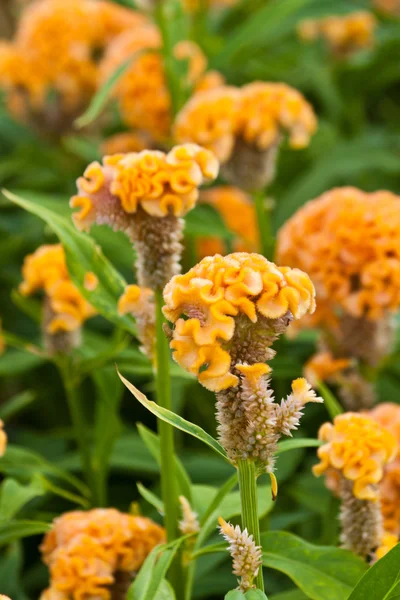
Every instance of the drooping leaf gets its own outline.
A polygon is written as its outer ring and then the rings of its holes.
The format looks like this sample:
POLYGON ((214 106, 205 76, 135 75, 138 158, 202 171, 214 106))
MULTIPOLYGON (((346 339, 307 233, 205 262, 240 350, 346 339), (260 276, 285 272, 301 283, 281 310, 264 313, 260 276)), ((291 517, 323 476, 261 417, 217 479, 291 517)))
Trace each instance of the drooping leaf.
POLYGON ((11 478, 6 478, 1 485, 0 490, 0 521, 5 521, 11 519, 29 502, 34 498, 42 496, 46 493, 39 474, 28 484, 24 485, 11 478))
POLYGON ((29 520, 12 520, 0 524, 0 546, 6 545, 16 540, 31 536, 45 533, 51 529, 51 525, 45 522, 29 520))
POLYGON ((322 446, 322 442, 320 440, 311 438, 293 438, 295 439, 284 440, 278 444, 278 448, 276 454, 278 455, 291 450, 302 448, 310 448, 322 446))
POLYGON ((0 407, 0 418, 6 423, 14 417, 22 412, 36 400, 37 396, 32 390, 26 390, 22 392, 13 396, 4 402, 0 407))
POLYGON ((286 532, 270 532, 261 535, 261 543, 263 550, 263 566, 283 572, 312 600, 330 600, 347 599, 355 585, 366 571, 368 567, 364 561, 349 551, 327 546, 317 546, 305 541, 298 537, 286 532))

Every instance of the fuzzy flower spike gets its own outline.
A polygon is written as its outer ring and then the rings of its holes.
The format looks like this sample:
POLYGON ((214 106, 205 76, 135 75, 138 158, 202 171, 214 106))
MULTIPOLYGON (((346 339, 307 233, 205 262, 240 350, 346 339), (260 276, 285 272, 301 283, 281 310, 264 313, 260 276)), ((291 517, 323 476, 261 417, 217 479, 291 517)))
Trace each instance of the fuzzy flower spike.
POLYGON ((79 511, 65 513, 54 521, 53 528, 45 537, 41 547, 43 560, 50 570, 50 587, 42 593, 41 600, 124 600, 129 587, 145 559, 152 549, 165 541, 165 533, 162 527, 147 518, 125 514, 113 509, 95 509, 87 512, 79 511))
POLYGON ((41 246, 32 254, 25 258, 22 270, 23 281, 18 288, 23 295, 31 295, 43 289, 45 295, 43 306, 42 326, 45 345, 50 353, 61 352, 66 353, 80 344, 80 329, 85 320, 94 315, 96 311, 82 296, 70 279, 66 264, 64 250, 60 244, 41 246))
POLYGON ((176 139, 181 142, 197 142, 214 151, 222 166, 222 175, 232 184, 251 191, 260 189, 273 180, 278 148, 283 136, 287 134, 290 147, 297 149, 307 146, 311 136, 315 131, 317 123, 312 107, 298 91, 282 83, 253 82, 241 88, 221 86, 216 89, 197 93, 190 99, 177 116, 174 128, 176 139))
POLYGON ((235 253, 224 257, 219 255, 205 258, 186 274, 175 276, 164 289, 164 313, 167 319, 174 324, 170 343, 174 359, 186 370, 196 375, 200 383, 217 394, 217 416, 220 440, 234 464, 240 459, 257 460, 269 473, 273 471, 276 444, 281 434, 290 435, 291 430, 296 429, 304 406, 308 402, 321 402, 304 378, 293 381, 291 394, 280 405, 275 402, 269 384, 270 367, 264 363, 275 355, 270 346, 286 328, 292 319, 298 319, 315 308, 314 289, 309 277, 300 270, 277 266, 258 254, 235 253))
MULTIPOLYGON (((311 277, 316 287, 319 301, 312 325, 317 324, 323 332, 319 351, 331 353, 333 359, 354 359, 370 367, 375 367, 392 349, 394 338, 393 314, 400 307, 400 224, 399 197, 388 191, 366 193, 356 188, 345 187, 331 190, 302 207, 285 223, 278 235, 277 256, 279 261, 304 269, 311 277)), ((340 390, 347 407, 355 409, 374 404, 374 391, 370 384, 361 377, 359 369, 349 368, 341 377, 340 390)))
POLYGON ((89 230, 93 224, 107 224, 115 230, 124 231, 133 243, 137 254, 137 274, 139 286, 154 289, 162 289, 170 278, 180 271, 179 261, 182 248, 181 243, 183 223, 181 218, 195 205, 199 193, 198 189, 204 182, 214 180, 218 172, 218 163, 212 153, 194 144, 187 144, 175 147, 168 153, 147 150, 136 153, 123 154, 104 157, 102 164, 95 162, 88 166, 83 176, 77 180, 78 194, 71 199, 71 207, 81 209, 72 216, 76 227, 81 230, 89 230))
POLYGON ((225 539, 229 544, 229 549, 233 563, 233 574, 240 577, 239 584, 240 591, 246 592, 254 587, 253 582, 258 573, 262 563, 262 548, 256 545, 253 538, 245 528, 242 532, 238 525, 234 526, 227 522, 221 517, 219 517, 220 532, 225 539))
POLYGON ((396 440, 389 432, 368 416, 355 413, 345 413, 335 417, 333 424, 326 423, 320 428, 319 439, 326 443, 318 449, 317 453, 321 462, 313 467, 313 471, 316 476, 326 474, 329 485, 339 496, 342 502, 340 516, 342 530, 341 539, 343 547, 367 558, 380 546, 383 534, 380 504, 379 484, 382 479, 385 465, 393 459, 397 452, 396 440))

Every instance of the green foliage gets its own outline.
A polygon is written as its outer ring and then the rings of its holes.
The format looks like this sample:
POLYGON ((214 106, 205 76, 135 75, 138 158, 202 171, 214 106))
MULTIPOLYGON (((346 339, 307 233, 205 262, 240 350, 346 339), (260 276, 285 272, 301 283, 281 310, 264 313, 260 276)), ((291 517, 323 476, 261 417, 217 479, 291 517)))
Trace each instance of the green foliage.
POLYGON ((387 554, 370 568, 361 579, 349 597, 349 600, 361 600, 367 597, 373 600, 394 600, 400 597, 400 566, 399 562, 400 554, 400 545, 398 544, 387 554))

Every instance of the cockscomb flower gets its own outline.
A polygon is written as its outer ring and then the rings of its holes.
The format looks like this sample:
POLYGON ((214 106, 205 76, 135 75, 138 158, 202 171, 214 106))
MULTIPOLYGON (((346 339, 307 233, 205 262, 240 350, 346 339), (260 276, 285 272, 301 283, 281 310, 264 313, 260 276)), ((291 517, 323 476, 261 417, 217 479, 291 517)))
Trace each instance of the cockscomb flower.
POLYGON ((183 108, 177 116, 174 129, 176 139, 180 142, 196 142, 212 150, 223 165, 223 173, 228 181, 245 189, 259 189, 271 181, 274 175, 277 149, 284 134, 288 135, 290 147, 301 148, 307 146, 316 128, 316 118, 311 106, 298 91, 282 83, 253 82, 241 88, 223 86, 216 89, 195 94, 183 108))
POLYGON ((6 451, 8 438, 6 433, 4 430, 4 424, 2 420, 0 418, 0 457, 4 456, 4 455, 6 451))
POLYGON ((229 544, 229 549, 233 562, 233 574, 240 577, 238 589, 245 592, 255 587, 254 580, 258 573, 262 563, 262 547, 256 545, 252 535, 249 535, 247 529, 241 530, 238 525, 234 526, 227 522, 221 517, 219 517, 220 532, 229 544))
POLYGON ((396 546, 399 541, 397 536, 387 532, 382 535, 382 538, 380 542, 380 546, 376 549, 375 556, 376 560, 378 560, 387 554, 391 550, 396 546))
POLYGON ((400 16, 400 0, 374 0, 374 5, 376 9, 386 14, 396 16, 400 16))
POLYGON ((301 22, 298 28, 299 37, 305 41, 313 41, 319 38, 323 38, 327 43, 331 51, 338 56, 348 56, 358 50, 371 47, 374 43, 374 34, 377 23, 376 19, 372 13, 365 11, 358 11, 347 15, 335 16, 330 16, 320 19, 308 19, 301 22))
POLYGON ((133 152, 140 152, 140 151, 152 148, 152 141, 149 135, 144 132, 138 131, 127 131, 112 135, 104 140, 101 146, 101 154, 104 156, 133 152))
MULTIPOLYGON (((164 142, 169 136, 171 124, 171 100, 166 79, 163 61, 160 51, 162 43, 160 32, 155 25, 146 24, 131 31, 127 31, 114 40, 109 46, 100 67, 101 81, 106 81, 125 60, 134 55, 132 64, 119 80, 113 90, 113 95, 118 102, 124 123, 131 127, 146 131, 158 142, 164 142)), ((207 60, 200 48, 193 42, 184 40, 175 46, 174 53, 176 59, 188 62, 188 71, 186 81, 188 86, 193 86, 206 70, 207 60)))
POLYGON ((296 269, 280 268, 258 254, 235 253, 224 257, 219 255, 205 258, 186 274, 175 276, 164 289, 164 316, 174 324, 170 343, 174 359, 186 370, 196 375, 200 383, 217 394, 217 415, 220 439, 232 462, 248 458, 261 461, 268 472, 273 471, 273 456, 279 435, 297 427, 302 408, 306 402, 321 401, 310 389, 304 379, 293 382, 293 392, 280 406, 274 403, 268 377, 270 368, 264 363, 276 354, 270 347, 291 321, 313 311, 315 306, 314 289, 308 275, 296 269))
POLYGON ((125 232, 134 244, 137 254, 137 271, 139 286, 153 289, 162 288, 169 279, 179 271, 183 222, 181 218, 195 205, 199 193, 198 189, 204 182, 213 180, 218 172, 218 162, 210 152, 194 144, 175 146, 170 152, 149 151, 104 157, 103 164, 95 162, 88 166, 83 177, 77 180, 78 194, 71 199, 71 207, 81 209, 72 216, 76 227, 81 230, 89 230, 94 223, 108 225, 114 229, 125 232))
MULTIPOLYGON (((254 205, 248 195, 238 188, 230 186, 218 186, 201 192, 200 197, 200 202, 208 204, 214 207, 220 214, 226 226, 235 234, 235 238, 232 242, 233 249, 237 252, 255 252, 259 246, 259 234, 257 224, 257 220, 254 205)), ((201 257, 215 254, 224 253, 224 245, 220 238, 212 237, 199 238, 198 243, 198 251, 201 257)))
POLYGON ((398 209, 400 198, 387 190, 369 193, 350 187, 344 187, 331 190, 302 207, 287 221, 278 234, 277 257, 279 261, 304 269, 312 278, 323 307, 329 301, 332 313, 336 314, 337 323, 324 323, 324 319, 320 318, 320 326, 323 330, 322 349, 331 351, 336 358, 355 358, 371 366, 375 366, 390 352, 394 338, 394 329, 391 314, 397 310, 400 304, 400 213, 398 209))
POLYGON ((86 512, 78 511, 65 514, 55 520, 52 530, 45 536, 41 549, 44 561, 50 568, 50 586, 42 595, 42 600, 71 600, 78 597, 82 600, 91 600, 96 597, 106 600, 123 600, 130 584, 147 556, 154 547, 165 541, 165 534, 162 528, 149 519, 125 514, 113 509, 96 509, 86 512))
MULTIPOLYGON (((72 120, 85 106, 97 87, 98 81, 98 66, 96 56, 101 54, 106 46, 116 35, 145 21, 142 15, 119 6, 112 2, 88 0, 37 0, 24 9, 12 45, 21 63, 19 70, 14 69, 13 78, 6 80, 6 87, 13 93, 12 100, 18 93, 24 102, 25 115, 34 125, 60 131, 70 126, 72 120), (57 98, 49 103, 49 95, 55 93, 57 98)), ((0 83, 5 81, 4 61, 0 61, 0 83)))
POLYGON ((136 320, 138 331, 138 336, 142 344, 141 350, 152 360, 154 357, 154 348, 156 337, 156 332, 154 296, 153 290, 146 288, 141 288, 136 285, 128 285, 124 293, 119 300, 118 307, 120 314, 124 314, 131 313, 136 320))
POLYGON ((379 545, 382 533, 382 521, 379 498, 379 484, 383 478, 384 468, 394 457, 397 451, 396 440, 390 433, 368 416, 355 413, 345 413, 335 417, 333 424, 325 423, 320 429, 318 438, 326 443, 318 449, 317 453, 321 462, 313 467, 313 471, 316 476, 333 472, 338 473, 338 494, 342 502, 340 516, 342 530, 341 539, 343 546, 364 557, 369 556, 379 545))
POLYGON ((84 321, 95 314, 95 310, 82 296, 69 277, 63 247, 59 244, 41 246, 32 254, 25 258, 22 270, 23 281, 18 288, 23 295, 30 295, 42 290, 45 295, 42 321, 45 344, 50 352, 67 352, 80 343, 80 329, 84 321))
POLYGON ((340 373, 351 366, 351 360, 347 358, 338 359, 334 358, 330 352, 326 351, 327 352, 319 352, 312 357, 304 366, 304 373, 307 379, 315 386, 317 386, 319 382, 330 381, 335 381, 340 373))

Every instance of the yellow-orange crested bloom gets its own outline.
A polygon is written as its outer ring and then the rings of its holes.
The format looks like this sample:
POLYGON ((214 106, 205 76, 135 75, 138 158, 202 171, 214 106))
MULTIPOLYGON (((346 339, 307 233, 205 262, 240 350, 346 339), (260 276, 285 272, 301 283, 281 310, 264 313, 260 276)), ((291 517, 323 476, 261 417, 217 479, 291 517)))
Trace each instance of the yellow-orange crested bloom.
POLYGON ((152 147, 151 138, 146 133, 138 131, 128 131, 115 134, 105 139, 101 146, 101 154, 104 156, 134 152, 139 152, 152 147))
POLYGON ((137 285, 128 285, 119 300, 118 305, 118 310, 120 314, 124 315, 128 313, 132 314, 136 320, 138 328, 138 335, 142 345, 141 349, 149 358, 153 358, 154 354, 154 347, 156 339, 155 322, 155 315, 154 294, 153 290, 146 288, 142 288, 137 285))
MULTIPOLYGON (((220 214, 225 224, 235 235, 233 242, 233 249, 238 252, 255 252, 259 246, 258 239, 259 235, 255 210, 254 205, 248 194, 238 188, 231 186, 218 186, 200 193, 200 202, 209 204, 215 208, 220 214)), ((198 246, 201 257, 219 253, 224 254, 224 246, 220 238, 210 237, 205 238, 200 238, 198 246)))
POLYGON ((389 431, 396 439, 399 445, 398 451, 400 456, 400 405, 394 403, 386 402, 378 405, 368 412, 369 416, 379 423, 383 427, 389 431))
POLYGON ((331 379, 347 368, 351 365, 351 360, 347 358, 336 359, 328 350, 323 352, 319 352, 313 356, 311 358, 304 366, 304 373, 306 377, 311 383, 312 385, 317 386, 319 382, 323 382, 331 379))
MULTIPOLYGON (((212 391, 217 391, 238 385, 239 379, 232 371, 230 348, 235 334, 246 337, 245 331, 248 326, 258 323, 258 342, 254 341, 254 353, 261 344, 260 352, 265 350, 261 335, 268 329, 273 330, 273 326, 261 320, 277 320, 290 313, 296 319, 315 309, 314 289, 309 277, 300 270, 277 266, 258 254, 235 253, 224 257, 219 255, 207 257, 185 274, 175 276, 164 289, 164 315, 175 324, 171 345, 174 352, 174 359, 186 370, 198 376, 199 382, 212 391), (242 315, 245 320, 239 327, 238 320, 242 315)), ((252 363, 264 361, 252 359, 252 363)))
POLYGON ((387 554, 391 550, 396 546, 399 541, 397 536, 387 532, 382 535, 381 544, 377 550, 376 549, 375 556, 377 560, 378 560, 387 554))
POLYGON ((305 41, 312 41, 318 38, 322 38, 328 43, 330 50, 339 56, 346 56, 358 50, 371 47, 374 43, 374 34, 377 23, 375 16, 371 13, 366 11, 359 11, 347 15, 335 16, 331 16, 317 20, 309 19, 301 22, 298 28, 299 37, 305 41))
POLYGON ((24 295, 30 295, 43 289, 48 300, 51 311, 51 317, 47 324, 47 332, 52 334, 62 331, 73 331, 79 328, 84 321, 95 314, 95 310, 82 296, 70 279, 68 274, 63 247, 59 244, 54 245, 45 245, 40 247, 32 254, 25 258, 22 270, 23 281, 20 285, 20 292, 24 295))
POLYGON ((198 143, 213 151, 222 164, 231 158, 236 142, 241 141, 261 152, 279 143, 281 136, 286 132, 289 137, 289 144, 294 148, 301 148, 308 145, 311 136, 315 131, 317 123, 313 109, 300 92, 283 83, 254 82, 241 88, 223 86, 208 91, 196 93, 183 108, 177 116, 174 128, 176 139, 181 142, 193 142, 198 143))
POLYGON ((399 197, 388 191, 369 193, 350 187, 332 189, 301 208, 287 221, 278 234, 277 256, 279 261, 306 270, 316 286, 318 296, 355 317, 366 317, 371 320, 378 320, 389 311, 395 311, 400 304, 400 224, 399 197))
POLYGON ((53 528, 45 537, 41 549, 44 561, 50 568, 50 587, 42 596, 43 600, 68 600, 72 597, 82 600, 91 600, 95 597, 108 600, 112 598, 111 587, 123 583, 128 587, 135 573, 140 567, 151 550, 165 540, 164 529, 149 519, 122 513, 114 509, 96 509, 86 512, 79 511, 67 513, 55 520, 53 528))
POLYGON ((0 418, 0 457, 1 457, 5 454, 7 446, 7 442, 8 440, 7 435, 4 430, 4 424, 2 420, 0 418))
POLYGON ((318 449, 317 453, 321 462, 313 467, 313 471, 316 477, 333 469, 337 471, 347 480, 353 483, 352 493, 357 499, 377 501, 378 497, 378 484, 382 479, 384 466, 393 459, 397 451, 396 440, 390 433, 368 416, 355 413, 345 413, 335 417, 333 424, 328 422, 320 427, 318 438, 326 443, 318 449))
POLYGON ((384 13, 395 16, 400 16, 400 0, 374 0, 374 5, 376 9, 384 13))
POLYGON ((147 150, 137 153, 131 153, 104 157, 102 166, 97 162, 91 163, 85 171, 84 176, 78 179, 78 195, 72 198, 71 207, 82 209, 74 215, 74 222, 78 229, 88 230, 96 220, 100 224, 109 222, 113 226, 113 210, 129 214, 136 213, 139 206, 151 216, 164 217, 171 213, 177 216, 182 216, 194 206, 198 197, 198 187, 208 180, 214 179, 218 172, 218 163, 211 153, 193 144, 188 144, 174 147, 169 153, 147 150))
MULTIPOLYGON (((136 54, 131 66, 118 81, 113 91, 114 96, 118 101, 123 120, 128 126, 146 131, 156 140, 163 141, 168 137, 171 124, 171 100, 166 80, 162 57, 159 51, 162 43, 160 33, 156 26, 148 24, 131 31, 127 31, 116 38, 110 45, 101 64, 101 77, 103 81, 107 80, 123 62, 136 54)), ((187 85, 194 85, 203 74, 207 65, 207 61, 201 50, 194 42, 186 41, 181 41, 174 49, 175 58, 188 62, 187 85)))
MULTIPOLYGON (((76 111, 88 100, 97 87, 98 69, 95 55, 101 52, 114 36, 127 29, 130 29, 145 21, 144 16, 107 1, 81 0, 37 0, 29 5, 23 12, 13 45, 24 60, 23 70, 14 72, 14 86, 22 86, 35 108, 45 103, 48 93, 53 90, 59 93, 63 110, 76 111), (26 81, 21 80, 26 76, 26 81)), ((3 77, 0 69, 0 82, 3 77)))

